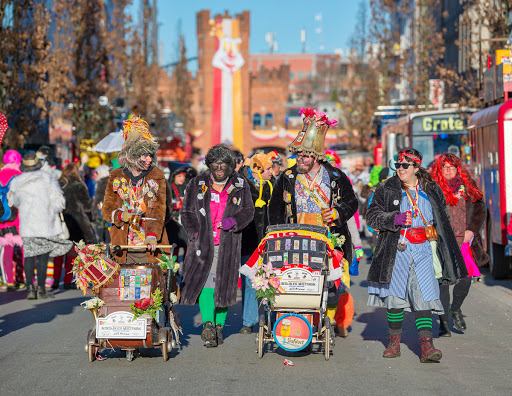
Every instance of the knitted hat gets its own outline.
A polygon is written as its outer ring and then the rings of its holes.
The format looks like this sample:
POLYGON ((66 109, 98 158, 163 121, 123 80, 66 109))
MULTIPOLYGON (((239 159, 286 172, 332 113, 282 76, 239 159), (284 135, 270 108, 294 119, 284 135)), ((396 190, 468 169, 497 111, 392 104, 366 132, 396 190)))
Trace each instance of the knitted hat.
POLYGON ((267 167, 272 166, 273 162, 272 160, 278 156, 278 154, 275 150, 267 154, 259 153, 253 155, 250 159, 248 164, 251 170, 259 173, 263 172, 267 167))
POLYGON ((123 137, 125 141, 138 139, 137 138, 142 135, 145 139, 152 141, 150 142, 155 142, 154 138, 149 130, 148 124, 143 119, 136 115, 128 119, 123 122, 123 137))
POLYGON ((329 126, 336 127, 337 121, 335 120, 329 120, 327 116, 323 113, 309 108, 307 109, 301 109, 300 114, 303 119, 303 123, 302 128, 293 142, 288 145, 288 150, 295 153, 300 152, 304 152, 308 155, 314 155, 321 160, 326 160, 324 141, 329 126))

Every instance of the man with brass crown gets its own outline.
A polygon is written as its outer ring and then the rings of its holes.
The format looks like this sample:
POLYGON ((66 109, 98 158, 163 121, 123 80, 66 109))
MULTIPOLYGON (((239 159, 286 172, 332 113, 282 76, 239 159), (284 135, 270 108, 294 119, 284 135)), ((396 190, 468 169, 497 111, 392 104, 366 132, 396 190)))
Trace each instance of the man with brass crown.
MULTIPOLYGON (((301 109, 300 113, 303 118, 303 125, 294 141, 288 145, 288 150, 296 154, 296 164, 283 172, 276 183, 269 206, 269 221, 270 225, 290 223, 307 224, 325 226, 329 226, 331 232, 346 236, 344 257, 350 263, 352 259, 351 244, 351 237, 346 223, 355 213, 358 207, 358 202, 348 178, 342 171, 334 167, 327 162, 324 146, 324 141, 328 128, 337 124, 337 120, 329 120, 326 115, 316 110, 308 109, 301 109)), ((338 301, 336 289, 333 284, 329 289, 326 314, 333 323, 338 301)))
POLYGON ((120 168, 115 169, 111 172, 106 191, 101 214, 104 220, 113 224, 110 230, 111 244, 116 245, 146 245, 146 252, 136 249, 123 250, 117 253, 119 262, 124 263, 150 262, 157 263, 155 250, 157 244, 168 244, 168 240, 164 225, 167 207, 166 199, 167 189, 164 173, 156 165, 156 157, 158 146, 148 128, 148 124, 137 115, 123 122, 123 131, 124 143, 118 157, 120 168))

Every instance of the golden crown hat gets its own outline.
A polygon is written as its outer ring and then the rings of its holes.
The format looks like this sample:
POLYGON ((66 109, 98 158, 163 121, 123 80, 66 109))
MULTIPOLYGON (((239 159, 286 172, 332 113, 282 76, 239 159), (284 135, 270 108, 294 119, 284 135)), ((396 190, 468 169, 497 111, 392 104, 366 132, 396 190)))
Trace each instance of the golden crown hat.
POLYGON ((315 155, 321 160, 326 160, 326 157, 324 143, 326 134, 329 127, 336 127, 337 121, 335 120, 329 120, 327 116, 323 113, 309 108, 307 109, 301 109, 300 114, 303 118, 303 122, 302 127, 294 141, 287 146, 289 151, 294 153, 303 152, 309 155, 315 155))
POLYGON ((133 140, 139 137, 139 135, 150 141, 155 142, 154 138, 149 130, 149 127, 146 121, 145 121, 137 115, 133 115, 132 117, 128 119, 123 122, 123 137, 125 142, 128 140, 133 140))

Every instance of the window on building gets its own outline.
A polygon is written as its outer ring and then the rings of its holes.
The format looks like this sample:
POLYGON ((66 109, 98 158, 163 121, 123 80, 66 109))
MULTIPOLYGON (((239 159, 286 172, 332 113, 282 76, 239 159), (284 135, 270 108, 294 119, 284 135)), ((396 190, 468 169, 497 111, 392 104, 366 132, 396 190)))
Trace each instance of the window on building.
POLYGON ((266 113, 265 118, 265 127, 272 127, 274 125, 273 118, 273 114, 271 113, 266 113))
POLYGON ((309 81, 311 78, 312 73, 309 71, 306 73, 306 77, 309 81))
POLYGON ((261 127, 261 115, 259 113, 255 113, 253 116, 253 129, 260 129, 261 127))
POLYGON ((298 79, 301 80, 303 79, 303 73, 304 72, 300 71, 298 73, 298 79))
POLYGON ((295 74, 292 70, 290 73, 290 80, 293 80, 295 78, 295 74))
POLYGON ((346 64, 342 64, 340 65, 340 69, 339 71, 341 76, 346 76, 348 72, 348 65, 346 64))

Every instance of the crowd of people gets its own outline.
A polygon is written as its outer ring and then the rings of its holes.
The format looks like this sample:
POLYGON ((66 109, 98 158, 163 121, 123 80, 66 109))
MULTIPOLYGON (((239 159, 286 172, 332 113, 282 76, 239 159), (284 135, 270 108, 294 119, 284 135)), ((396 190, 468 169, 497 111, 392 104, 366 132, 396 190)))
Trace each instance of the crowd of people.
MULTIPOLYGON (((75 256, 73 242, 145 245, 147 250, 129 249, 118 252, 118 262, 156 262, 157 244, 174 243, 186 251, 180 279, 181 304, 198 304, 203 322, 201 336, 207 348, 223 344, 223 331, 229 307, 235 305, 238 285, 242 288, 243 325, 239 333, 251 334, 259 320, 259 306, 246 264, 271 225, 292 223, 327 226, 333 232, 344 236, 343 255, 350 264, 363 258, 360 217, 364 217, 373 235, 374 252, 368 274, 368 305, 386 307, 390 340, 383 356, 389 358, 400 356, 400 341, 404 311, 413 312, 422 346, 421 362, 439 361, 443 354, 433 346, 433 314, 440 315, 440 336, 451 336, 449 315, 458 331, 467 328, 460 308, 472 284, 461 249, 466 243, 478 267, 490 261, 482 246, 480 231, 485 222, 485 206, 482 194, 458 157, 448 153, 439 156, 428 171, 423 166, 421 153, 414 149, 405 149, 397 156, 394 173, 380 166, 367 173, 358 167, 348 176, 340 167, 340 160, 336 153, 325 149, 323 139, 333 121, 313 110, 304 116, 304 127, 287 149, 294 155, 294 162, 283 168, 283 158, 276 152, 259 152, 246 159, 239 151, 220 145, 211 148, 204 159, 206 170, 199 172, 191 166, 179 167, 167 179, 155 160, 158 146, 144 121, 136 116, 124 122, 124 143, 115 168, 104 165, 97 166, 93 183, 85 178, 77 164, 69 163, 61 171, 52 166, 51 155, 46 149, 21 155, 11 149, 4 154, 0 178, 3 198, 0 225, 0 244, 2 248, 2 274, 8 292, 27 287, 27 299, 51 298, 53 294, 45 288, 48 261, 54 261, 53 289, 58 289, 62 278, 64 289, 75 288, 71 268, 75 256), (451 305, 449 285, 454 285, 451 305)), ((339 276, 328 279, 329 289, 326 314, 339 336, 347 337, 353 314, 353 301, 347 289, 334 281, 342 276, 333 269, 339 276)))

